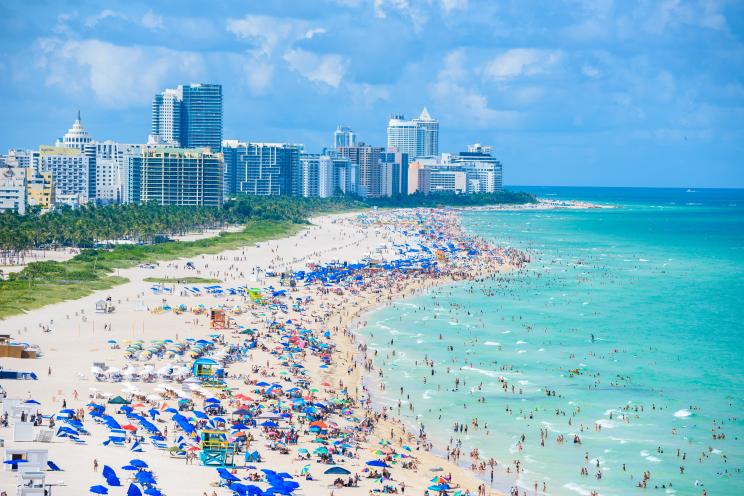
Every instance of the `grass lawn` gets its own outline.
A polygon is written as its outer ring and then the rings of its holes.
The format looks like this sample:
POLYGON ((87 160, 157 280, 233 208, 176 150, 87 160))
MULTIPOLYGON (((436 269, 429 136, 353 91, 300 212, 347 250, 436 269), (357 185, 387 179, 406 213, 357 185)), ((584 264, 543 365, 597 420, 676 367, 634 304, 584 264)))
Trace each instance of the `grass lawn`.
MULTIPOLYGON (((106 289, 129 281, 125 278, 112 275, 114 270, 129 268, 142 263, 165 261, 204 254, 213 254, 263 241, 290 236, 303 229, 306 225, 283 221, 256 220, 247 223, 244 230, 239 232, 223 233, 217 236, 190 242, 170 242, 153 245, 122 245, 109 250, 92 249, 84 251, 72 259, 62 262, 50 261, 30 263, 23 271, 11 275, 9 280, 0 281, 0 319, 51 304, 83 297, 95 291, 106 289)), ((198 282, 214 282, 206 279, 198 282)))

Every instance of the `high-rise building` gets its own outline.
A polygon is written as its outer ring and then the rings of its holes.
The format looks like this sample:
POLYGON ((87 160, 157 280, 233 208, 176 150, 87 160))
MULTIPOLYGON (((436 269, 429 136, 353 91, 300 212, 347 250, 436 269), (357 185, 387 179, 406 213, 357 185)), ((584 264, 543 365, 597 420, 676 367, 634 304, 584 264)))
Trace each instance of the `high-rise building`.
POLYGON ((389 168, 389 170, 384 171, 382 185, 382 196, 399 196, 408 194, 408 173, 409 161, 408 154, 397 151, 391 151, 389 150, 381 154, 381 162, 384 167, 389 168), (387 177, 384 174, 389 174, 389 185, 387 177))
POLYGON ((46 146, 39 146, 39 172, 51 172, 53 177, 55 190, 54 196, 55 204, 62 204, 72 206, 76 206, 87 203, 89 199, 89 158, 77 147, 73 148, 46 146))
POLYGON ((334 149, 337 149, 341 147, 346 147, 355 146, 357 142, 356 135, 349 127, 343 126, 338 126, 334 134, 334 149))
POLYGON ((223 202, 223 172, 224 164, 222 154, 203 149, 156 148, 144 150, 138 155, 129 158, 129 194, 132 201, 140 203, 153 202, 162 205, 197 206, 221 206, 223 202))
POLYGON ((152 104, 152 114, 151 133, 152 141, 162 144, 178 147, 181 143, 182 114, 183 100, 180 88, 176 89, 166 89, 162 92, 155 95, 152 104))
POLYGON ((337 156, 331 156, 332 168, 332 185, 333 195, 356 195, 356 187, 358 183, 357 174, 358 176, 358 165, 351 162, 349 158, 337 156))
POLYGON ((178 87, 182 93, 183 102, 181 146, 188 148, 208 147, 214 152, 220 151, 223 131, 223 107, 222 86, 218 84, 191 84, 178 87))
POLYGON ((461 152, 456 156, 451 157, 451 163, 460 167, 467 173, 467 193, 493 193, 503 190, 503 180, 502 165, 499 160, 492 155, 492 147, 476 144, 468 147, 468 152, 461 152))
MULTIPOLYGON (((80 150, 84 156, 88 157, 87 189, 85 193, 86 201, 93 201, 96 197, 96 148, 91 136, 82 123, 80 111, 78 109, 77 118, 62 138, 55 143, 56 147, 60 147, 80 150)), ((66 199, 58 195, 57 200, 72 204, 75 202, 70 199, 66 199)))
POLYGON ((243 194, 260 195, 301 194, 302 173, 300 167, 300 154, 302 150, 302 145, 279 143, 247 143, 234 140, 224 140, 223 145, 223 151, 225 158, 225 183, 224 188, 227 194, 243 194))
POLYGON ((357 176, 356 195, 363 197, 377 197, 381 196, 380 169, 380 158, 385 149, 374 147, 361 143, 355 146, 338 148, 338 152, 341 157, 348 158, 357 170, 357 176))
POLYGON ((407 121, 402 114, 394 115, 389 119, 387 130, 387 149, 395 149, 408 154, 410 158, 427 157, 433 157, 439 154, 439 122, 431 117, 428 111, 425 107, 418 118, 407 121))
POLYGON ((223 129, 223 105, 222 86, 218 84, 193 83, 188 85, 180 85, 175 89, 166 89, 154 97, 152 104, 151 133, 149 141, 154 144, 177 146, 185 148, 199 148, 208 147, 215 152, 219 151, 221 146, 223 129))
POLYGON ((17 162, 13 161, 6 161, 4 165, 0 166, 0 212, 13 211, 21 215, 26 212, 27 204, 27 188, 26 169, 19 167, 17 162))
POLYGON ((309 197, 318 197, 325 198, 333 196, 335 192, 334 187, 334 176, 333 161, 331 157, 327 155, 311 154, 300 154, 300 161, 301 178, 298 196, 309 197))
POLYGON ((123 198, 122 183, 122 178, 120 165, 120 161, 112 158, 97 159, 96 164, 96 202, 102 204, 121 203, 123 198))

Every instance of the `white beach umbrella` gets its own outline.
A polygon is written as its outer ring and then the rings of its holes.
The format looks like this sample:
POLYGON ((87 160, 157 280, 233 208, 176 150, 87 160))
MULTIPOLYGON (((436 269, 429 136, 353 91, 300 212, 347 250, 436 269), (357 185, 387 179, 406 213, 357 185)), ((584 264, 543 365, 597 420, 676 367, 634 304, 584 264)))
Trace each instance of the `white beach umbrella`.
POLYGON ((147 395, 146 398, 149 401, 160 401, 163 399, 160 395, 154 394, 149 394, 151 395, 147 395))
POLYGON ((103 369, 97 366, 92 366, 90 370, 92 374, 100 374, 104 372, 103 369))
POLYGON ((120 369, 116 367, 109 367, 106 371, 107 374, 110 375, 120 373, 120 369))

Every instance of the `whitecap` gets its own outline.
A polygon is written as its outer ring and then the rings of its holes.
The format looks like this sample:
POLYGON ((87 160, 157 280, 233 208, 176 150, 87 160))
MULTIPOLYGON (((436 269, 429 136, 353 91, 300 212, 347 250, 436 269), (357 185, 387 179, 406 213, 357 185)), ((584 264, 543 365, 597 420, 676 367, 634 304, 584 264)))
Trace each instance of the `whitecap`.
POLYGON ((676 411, 673 415, 678 418, 685 418, 690 416, 693 414, 689 411, 684 409, 679 409, 681 410, 676 411))
POLYGON ((539 348, 538 351, 541 352, 545 351, 545 349, 543 348, 539 348))
POLYGON ((485 344, 483 345, 488 346, 500 346, 500 343, 491 341, 487 341, 483 343, 485 344))
POLYGON ((430 396, 431 391, 429 390, 423 391, 422 398, 426 400, 431 399, 431 394, 430 396))
POLYGON ((649 260, 641 258, 639 258, 638 261, 641 262, 648 262, 649 260))
POLYGON ((642 450, 640 453, 640 454, 642 457, 646 457, 650 455, 650 452, 646 450, 642 450))
POLYGON ((526 350, 518 350, 517 353, 520 354, 526 353, 526 350))
POLYGON ((569 490, 579 494, 583 496, 589 496, 591 495, 591 491, 583 487, 577 483, 571 482, 563 485, 563 487, 569 490))
POLYGON ((503 331, 502 334, 507 334, 511 333, 511 330, 505 330, 507 331, 503 331))
POLYGON ((527 344, 526 342, 522 340, 519 340, 515 343, 519 345, 520 344, 527 344))
POLYGON ((654 463, 658 463, 661 462, 661 459, 658 458, 653 456, 647 456, 646 459, 647 460, 654 463))
POLYGON ((423 342, 423 340, 421 339, 417 339, 416 342, 418 344, 422 344, 423 342))

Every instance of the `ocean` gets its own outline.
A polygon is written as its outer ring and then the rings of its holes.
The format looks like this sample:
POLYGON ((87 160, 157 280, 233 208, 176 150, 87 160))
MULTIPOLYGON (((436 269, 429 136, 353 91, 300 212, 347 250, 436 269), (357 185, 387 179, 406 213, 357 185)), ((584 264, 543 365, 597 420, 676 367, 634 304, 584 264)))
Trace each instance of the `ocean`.
POLYGON ((462 459, 469 465, 471 448, 512 467, 520 461, 519 487, 528 494, 545 494, 621 496, 643 492, 637 486, 647 472, 646 489, 658 494, 698 495, 744 495, 744 441, 744 205, 744 190, 607 188, 513 187, 549 199, 574 199, 618 206, 612 209, 490 212, 470 211, 462 214, 465 228, 497 243, 530 252, 531 260, 526 269, 483 282, 455 284, 401 301, 366 316, 367 325, 360 330, 372 349, 378 350, 377 364, 385 370, 386 392, 374 391, 375 400, 392 408, 412 427, 422 425, 437 447, 461 445, 462 459), (454 431, 455 422, 468 425, 468 431, 454 431), (427 359, 436 363, 433 376, 427 359))

